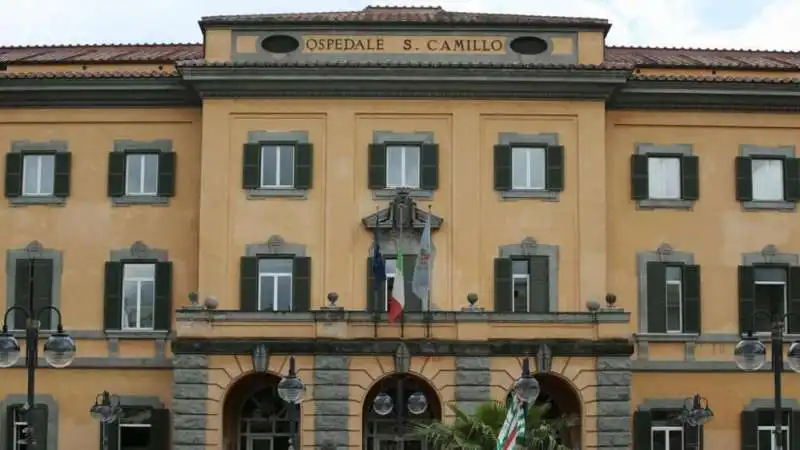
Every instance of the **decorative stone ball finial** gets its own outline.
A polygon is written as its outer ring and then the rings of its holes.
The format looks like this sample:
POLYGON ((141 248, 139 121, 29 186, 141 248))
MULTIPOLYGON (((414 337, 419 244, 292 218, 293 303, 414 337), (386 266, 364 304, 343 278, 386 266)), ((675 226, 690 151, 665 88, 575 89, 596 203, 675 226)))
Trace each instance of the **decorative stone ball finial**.
POLYGON ((609 308, 614 308, 617 298, 615 294, 611 293, 607 293, 605 297, 605 300, 609 308))
POLYGON ((593 299, 590 299, 590 300, 586 302, 586 307, 589 311, 589 312, 593 313, 597 312, 600 308, 600 304, 597 300, 593 299))
POLYGON ((188 298, 191 306, 197 306, 199 301, 199 294, 193 291, 188 294, 188 298))
POLYGON ((212 296, 207 296, 204 302, 204 304, 205 308, 209 310, 214 310, 218 307, 219 303, 216 297, 212 296))
POLYGON ((474 307, 478 301, 478 295, 475 293, 468 293, 467 296, 467 300, 470 306, 474 307))
POLYGON ((337 303, 339 297, 337 293, 335 292, 329 292, 327 296, 328 302, 328 307, 332 308, 336 307, 336 301, 337 303))

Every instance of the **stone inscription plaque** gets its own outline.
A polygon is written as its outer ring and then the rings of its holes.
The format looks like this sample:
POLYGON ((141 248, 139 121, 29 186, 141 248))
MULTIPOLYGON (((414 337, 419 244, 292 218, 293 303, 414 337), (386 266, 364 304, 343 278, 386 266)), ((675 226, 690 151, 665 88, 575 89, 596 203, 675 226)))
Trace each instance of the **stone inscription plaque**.
POLYGON ((326 53, 369 53, 404 54, 506 54, 506 37, 488 36, 393 36, 371 35, 350 36, 340 35, 309 35, 303 37, 303 53, 315 54, 326 53))

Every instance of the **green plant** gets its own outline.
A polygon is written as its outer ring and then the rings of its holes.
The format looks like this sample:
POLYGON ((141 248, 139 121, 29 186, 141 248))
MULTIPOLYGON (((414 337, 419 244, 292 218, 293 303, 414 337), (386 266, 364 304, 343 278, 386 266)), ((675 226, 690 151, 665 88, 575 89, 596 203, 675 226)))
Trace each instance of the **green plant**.
MULTIPOLYGON (((429 441, 431 450, 495 450, 497 445, 497 437, 504 423, 507 411, 505 403, 496 401, 479 404, 471 415, 452 405, 448 405, 455 415, 455 421, 451 423, 436 422, 415 424, 413 432, 416 436, 429 441)), ((566 448, 558 442, 558 433, 565 430, 572 418, 545 419, 545 416, 552 406, 548 403, 530 407, 526 419, 526 435, 517 441, 517 450, 565 450, 566 448)))

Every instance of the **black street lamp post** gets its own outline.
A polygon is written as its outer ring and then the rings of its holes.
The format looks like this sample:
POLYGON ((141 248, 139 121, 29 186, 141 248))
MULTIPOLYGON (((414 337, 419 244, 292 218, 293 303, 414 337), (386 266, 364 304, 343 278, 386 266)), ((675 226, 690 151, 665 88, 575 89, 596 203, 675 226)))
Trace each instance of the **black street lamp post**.
POLYGON ((694 440, 695 446, 692 450, 699 450, 701 447, 701 427, 712 419, 714 415, 708 404, 708 400, 696 393, 694 396, 685 400, 679 419, 685 424, 691 427, 695 428, 696 436, 694 440))
POLYGON ((288 411, 291 436, 288 449, 293 450, 297 448, 299 431, 296 426, 299 421, 299 406, 305 393, 306 388, 302 381, 297 377, 295 359, 293 356, 289 358, 289 368, 287 376, 281 379, 277 387, 278 393, 281 399, 288 404, 288 411))
POLYGON ((104 391, 96 397, 95 403, 90 409, 90 415, 101 423, 102 437, 102 450, 108 450, 108 426, 114 423, 120 418, 122 411, 119 397, 106 391, 104 391))
POLYGON ((46 306, 36 309, 34 305, 34 279, 33 272, 35 264, 35 258, 29 258, 28 303, 27 308, 16 304, 7 309, 4 315, 2 330, 0 334, 0 368, 6 368, 13 367, 20 359, 22 354, 19 342, 8 329, 8 319, 11 312, 24 315, 25 321, 25 341, 26 353, 25 366, 27 370, 27 396, 24 410, 27 424, 24 437, 30 449, 35 448, 34 418, 33 411, 35 403, 35 372, 38 365, 38 343, 40 336, 41 319, 43 314, 55 312, 57 319, 57 330, 49 336, 43 347, 43 355, 47 364, 54 368, 65 368, 73 362, 76 352, 76 346, 74 340, 63 331, 61 311, 53 306, 46 306))
MULTIPOLYGON (((800 316, 792 313, 782 314, 773 308, 772 312, 759 311, 754 314, 753 325, 746 335, 736 346, 734 352, 735 361, 739 368, 745 371, 757 371, 765 365, 767 350, 765 344, 754 335, 755 323, 758 318, 768 319, 771 324, 770 338, 771 342, 771 369, 773 373, 774 397, 774 434, 776 446, 775 450, 782 450, 783 445, 782 438, 782 386, 783 358, 784 333, 787 329, 786 319, 800 320, 800 316)), ((789 347, 787 354, 787 361, 790 368, 796 372, 800 372, 800 343, 796 342, 789 347)))

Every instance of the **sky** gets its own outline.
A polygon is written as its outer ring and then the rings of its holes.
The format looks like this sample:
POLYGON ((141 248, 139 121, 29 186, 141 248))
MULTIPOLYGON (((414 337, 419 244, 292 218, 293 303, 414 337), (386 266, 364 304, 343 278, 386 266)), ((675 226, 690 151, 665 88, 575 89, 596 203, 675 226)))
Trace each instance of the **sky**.
POLYGON ((621 45, 784 50, 800 51, 800 0, 476 0, 293 0, 289 1, 257 0, 0 0, 0 45, 38 45, 58 44, 200 42, 202 38, 197 22, 200 17, 210 15, 359 10, 370 4, 386 6, 439 6, 451 11, 485 12, 607 18, 613 25, 606 41, 609 45, 621 45))

